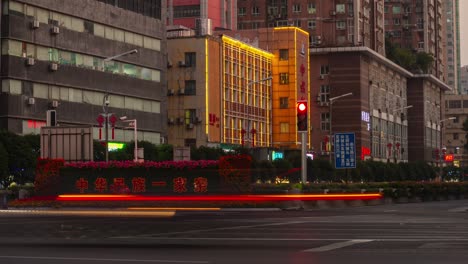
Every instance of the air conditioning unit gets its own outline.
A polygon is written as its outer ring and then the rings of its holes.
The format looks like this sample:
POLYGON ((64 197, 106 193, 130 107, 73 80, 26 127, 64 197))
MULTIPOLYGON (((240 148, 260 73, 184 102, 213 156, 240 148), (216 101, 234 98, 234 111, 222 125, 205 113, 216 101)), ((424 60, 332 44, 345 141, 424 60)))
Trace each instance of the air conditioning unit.
POLYGON ((175 122, 174 118, 168 118, 168 124, 174 124, 174 120, 175 122))
POLYGON ((179 89, 179 93, 180 95, 184 95, 185 94, 185 90, 186 89, 183 88, 179 89))
POLYGON ((186 125, 187 129, 193 129, 194 128, 194 124, 192 123, 190 123, 186 125))
POLYGON ((35 98, 31 97, 32 98, 28 98, 28 105, 34 105, 35 103, 35 98))
POLYGON ((174 89, 168 89, 168 93, 169 97, 170 95, 174 95, 174 89))
POLYGON ((319 77, 320 80, 324 80, 325 79, 325 75, 321 74, 319 77))
POLYGON ((59 106, 59 102, 57 100, 53 100, 51 103, 51 107, 56 108, 59 106))
POLYGON ((333 16, 337 15, 336 14, 336 11, 330 11, 330 15, 333 16))
POLYGON ((179 124, 183 124, 184 120, 184 118, 180 117, 177 118, 177 123, 179 124))
POLYGON ((58 64, 56 63, 51 63, 50 66, 50 70, 53 71, 57 71, 58 69, 58 64))
POLYGON ((178 65, 179 63, 179 67, 185 67, 186 65, 185 61, 179 61, 178 65))
POLYGON ((37 20, 35 20, 31 22, 31 27, 32 29, 36 29, 40 27, 40 22, 37 20))
POLYGON ((26 63, 26 65, 31 66, 35 64, 35 59, 33 58, 27 58, 26 63))
POLYGON ((54 34, 59 34, 60 32, 60 28, 57 26, 53 26, 51 30, 51 33, 54 34))

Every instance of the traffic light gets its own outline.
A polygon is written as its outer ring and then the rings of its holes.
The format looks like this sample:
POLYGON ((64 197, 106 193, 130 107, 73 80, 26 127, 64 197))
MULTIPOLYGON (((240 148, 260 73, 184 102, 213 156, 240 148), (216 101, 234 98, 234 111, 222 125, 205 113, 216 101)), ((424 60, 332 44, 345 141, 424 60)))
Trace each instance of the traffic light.
POLYGON ((299 101, 298 100, 296 109, 297 111, 297 128, 298 132, 307 132, 308 125, 307 114, 308 114, 307 101, 299 101))

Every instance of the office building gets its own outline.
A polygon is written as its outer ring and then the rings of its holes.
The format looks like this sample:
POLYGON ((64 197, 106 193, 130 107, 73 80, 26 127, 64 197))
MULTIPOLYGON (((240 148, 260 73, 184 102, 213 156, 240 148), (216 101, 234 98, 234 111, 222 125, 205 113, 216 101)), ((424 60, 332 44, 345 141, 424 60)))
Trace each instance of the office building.
POLYGON ((120 116, 138 120, 138 139, 158 144, 164 141, 166 134, 166 72, 165 1, 155 0, 106 1, 86 0, 78 1, 66 0, 62 1, 46 0, 11 0, 2 2, 2 43, 0 113, 0 127, 19 134, 39 133, 40 127, 45 125, 47 110, 56 110, 58 126, 95 125, 94 139, 99 139, 97 119, 108 103, 108 112, 114 114, 115 128, 113 140, 122 141, 134 140, 133 131, 123 129, 126 125, 117 121, 120 116))

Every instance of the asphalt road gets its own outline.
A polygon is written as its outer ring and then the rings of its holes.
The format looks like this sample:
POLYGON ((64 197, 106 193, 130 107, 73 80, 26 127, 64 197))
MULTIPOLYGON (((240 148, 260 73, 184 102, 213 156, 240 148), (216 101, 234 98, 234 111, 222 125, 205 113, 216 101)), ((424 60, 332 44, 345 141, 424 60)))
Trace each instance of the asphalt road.
POLYGON ((14 264, 18 263, 45 264, 65 263, 70 264, 95 263, 99 264, 116 263, 260 263, 294 263, 373 263, 426 263, 468 263, 468 200, 439 202, 324 209, 317 209, 306 211, 220 211, 174 212, 144 211, 135 217, 133 212, 111 210, 107 213, 81 210, 68 212, 63 210, 45 211, 0 211, 0 263, 14 264), (89 212, 77 216, 78 212, 89 212))

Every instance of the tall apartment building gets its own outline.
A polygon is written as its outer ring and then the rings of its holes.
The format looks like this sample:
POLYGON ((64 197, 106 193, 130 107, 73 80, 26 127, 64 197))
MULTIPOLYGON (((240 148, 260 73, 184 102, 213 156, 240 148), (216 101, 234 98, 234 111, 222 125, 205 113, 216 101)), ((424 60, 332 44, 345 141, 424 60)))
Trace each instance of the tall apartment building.
POLYGON ((268 0, 261 0, 257 1, 238 1, 238 29, 246 29, 269 28, 285 26, 295 26, 300 28, 309 33, 311 47, 366 46, 376 51, 381 54, 385 54, 384 45, 384 0, 318 0, 314 1, 306 0, 286 0, 282 1, 268 0))
POLYGON ((445 48, 446 42, 446 13, 444 13, 445 5, 445 1, 439 0, 392 0, 390 1, 385 1, 384 18, 385 16, 385 33, 387 38, 398 47, 407 48, 416 52, 423 51, 432 54, 434 58, 433 68, 428 72, 445 82, 447 77, 445 48))
MULTIPOLYGON (((2 58, 1 63, 0 128, 20 134, 39 133, 40 127, 45 125, 46 110, 55 109, 59 126, 80 125, 96 125, 94 137, 99 138, 97 117, 103 112, 104 98, 108 94, 109 111, 117 117, 124 116, 138 120, 138 139, 159 144, 166 133, 166 42, 164 17, 165 1, 155 0, 103 1, 89 0, 76 1, 68 0, 60 1, 50 0, 4 0, 1 9, 1 46, 2 58), (136 49, 138 53, 122 56, 136 49)), ((115 141, 133 141, 133 132, 122 128, 126 125, 116 122, 115 141)))
POLYGON ((459 87, 461 95, 462 94, 468 94, 468 65, 467 65, 460 67, 460 87, 459 87))
POLYGON ((168 0, 167 16, 167 26, 174 26, 181 25, 192 29, 201 28, 207 29, 210 33, 213 29, 220 28, 235 30, 237 25, 237 17, 236 12, 237 0, 168 0))
POLYGON ((447 62, 447 84, 453 88, 452 92, 456 94, 462 93, 460 86, 460 35, 459 12, 459 0, 448 0, 444 2, 445 6, 447 35, 446 36, 446 47, 445 47, 447 62))
POLYGON ((204 146, 219 147, 231 149, 235 146, 256 147, 271 147, 272 139, 271 81, 258 81, 265 80, 271 75, 272 69, 273 54, 227 36, 216 37, 210 36, 197 36, 184 33, 178 34, 170 33, 176 37, 168 37, 168 53, 170 64, 168 71, 168 143, 177 146, 204 146))

